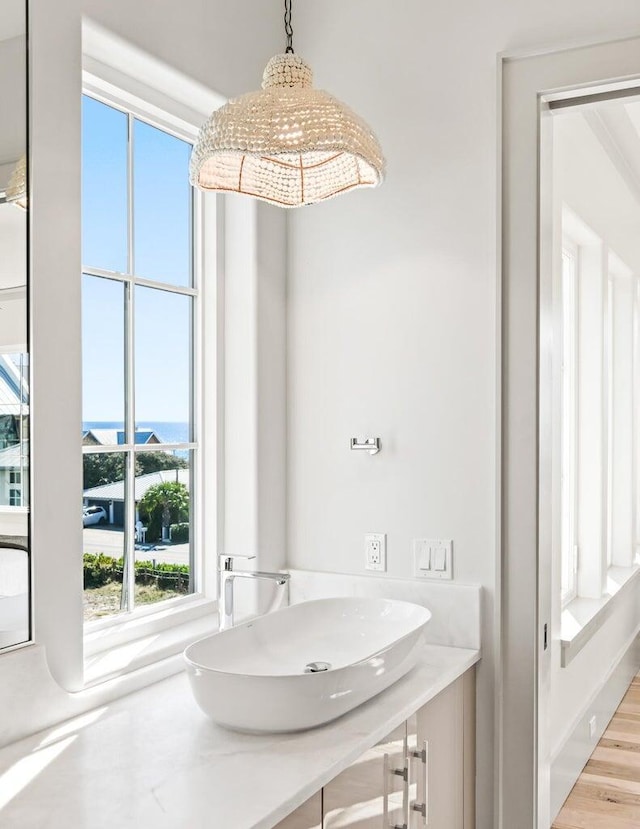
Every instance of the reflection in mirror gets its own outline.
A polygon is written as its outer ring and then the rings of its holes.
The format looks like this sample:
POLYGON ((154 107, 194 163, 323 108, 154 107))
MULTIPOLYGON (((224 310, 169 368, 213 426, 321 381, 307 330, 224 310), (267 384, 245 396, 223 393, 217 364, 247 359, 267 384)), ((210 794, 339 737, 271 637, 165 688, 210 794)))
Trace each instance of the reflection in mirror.
POLYGON ((637 565, 638 530, 640 526, 640 420, 638 406, 640 387, 640 252, 640 101, 637 95, 559 109, 551 118, 552 160, 552 312, 553 340, 552 448, 554 507, 554 595, 561 612, 562 639, 570 640, 585 623, 582 607, 594 607, 616 591, 637 565))
POLYGON ((26 5, 24 0, 3 0, 0 22, 0 95, 2 103, 2 117, 0 121, 0 649, 29 640, 29 587, 30 579, 29 556, 29 377, 27 303, 27 114, 26 5))

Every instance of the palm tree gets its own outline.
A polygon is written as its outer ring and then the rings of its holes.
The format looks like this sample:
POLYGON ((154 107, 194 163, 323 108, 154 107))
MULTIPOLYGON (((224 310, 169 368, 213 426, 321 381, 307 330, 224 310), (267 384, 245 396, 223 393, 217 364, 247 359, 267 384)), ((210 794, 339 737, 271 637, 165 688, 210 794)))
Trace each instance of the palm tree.
POLYGON ((150 487, 139 502, 139 510, 147 524, 149 535, 158 538, 162 538, 164 528, 169 528, 171 524, 189 521, 189 492, 186 486, 179 481, 159 483, 150 487))

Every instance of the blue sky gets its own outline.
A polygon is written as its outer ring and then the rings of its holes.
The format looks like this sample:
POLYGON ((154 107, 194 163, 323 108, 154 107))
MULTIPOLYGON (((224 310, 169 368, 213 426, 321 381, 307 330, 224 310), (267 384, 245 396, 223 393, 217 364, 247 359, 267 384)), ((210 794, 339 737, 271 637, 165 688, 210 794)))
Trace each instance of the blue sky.
MULTIPOLYGON (((190 284, 191 190, 188 180, 189 144, 135 119, 133 123, 133 172, 134 271, 137 276, 183 286, 190 284)), ((128 267, 128 122, 125 114, 85 96, 83 100, 83 266, 127 273, 128 267)), ((139 286, 134 290, 136 421, 187 421, 189 409, 189 364, 190 298, 139 286)), ((84 275, 83 280, 83 421, 119 421, 124 419, 124 335, 125 289, 121 282, 84 275)))

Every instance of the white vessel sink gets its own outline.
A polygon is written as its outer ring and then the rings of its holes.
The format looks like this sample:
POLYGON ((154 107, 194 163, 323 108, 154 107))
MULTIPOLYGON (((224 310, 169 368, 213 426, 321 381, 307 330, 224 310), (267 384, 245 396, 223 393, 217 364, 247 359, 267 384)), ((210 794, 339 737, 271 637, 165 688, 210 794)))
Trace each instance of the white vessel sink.
POLYGON ((424 628, 431 615, 428 609, 408 602, 373 598, 332 598, 305 602, 279 610, 198 641, 184 651, 192 691, 202 710, 217 723, 231 729, 254 732, 281 732, 307 729, 333 720, 384 690, 411 669, 424 642, 424 628))

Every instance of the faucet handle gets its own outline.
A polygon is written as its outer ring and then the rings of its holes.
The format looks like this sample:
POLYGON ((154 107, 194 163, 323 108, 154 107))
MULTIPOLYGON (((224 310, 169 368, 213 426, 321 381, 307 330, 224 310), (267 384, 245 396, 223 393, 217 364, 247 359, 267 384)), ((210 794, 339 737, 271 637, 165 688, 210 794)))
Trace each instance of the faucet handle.
POLYGON ((257 558, 255 554, 239 554, 219 553, 218 556, 221 568, 225 570, 233 570, 233 562, 235 559, 250 560, 257 558))

